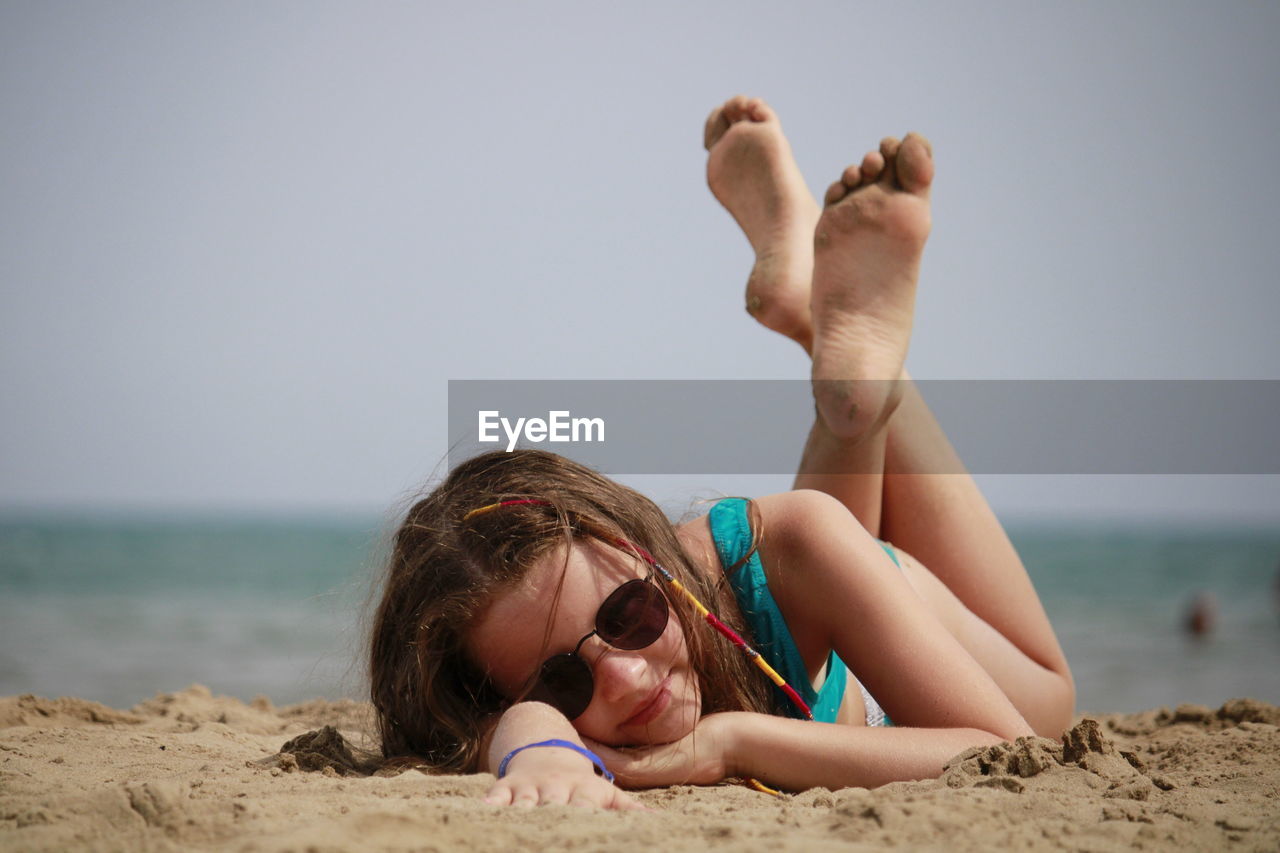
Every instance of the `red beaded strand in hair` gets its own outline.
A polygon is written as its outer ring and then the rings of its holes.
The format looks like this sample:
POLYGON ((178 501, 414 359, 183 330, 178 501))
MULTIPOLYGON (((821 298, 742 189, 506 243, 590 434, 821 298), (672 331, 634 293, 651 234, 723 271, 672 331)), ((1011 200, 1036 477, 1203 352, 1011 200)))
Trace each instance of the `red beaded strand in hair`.
POLYGON ((706 622, 728 639, 738 648, 776 685, 780 688, 808 720, 814 719, 810 708, 799 695, 767 661, 736 632, 711 612, 682 584, 666 569, 657 562, 645 549, 621 539, 613 540, 618 546, 632 550, 660 574, 667 583, 680 592, 706 622))

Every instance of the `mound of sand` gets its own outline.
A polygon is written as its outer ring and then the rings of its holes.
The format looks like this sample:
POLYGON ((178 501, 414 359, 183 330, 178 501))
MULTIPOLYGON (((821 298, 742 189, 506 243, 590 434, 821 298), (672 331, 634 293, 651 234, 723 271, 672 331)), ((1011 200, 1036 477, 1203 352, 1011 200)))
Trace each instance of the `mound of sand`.
POLYGON ((369 758, 370 709, 361 703, 316 701, 277 709, 262 697, 248 704, 194 686, 178 693, 158 695, 126 712, 74 698, 50 700, 32 696, 0 698, 0 848, 30 850, 103 849, 180 850, 210 848, 262 851, 363 849, 412 850, 608 849, 612 851, 739 849, 802 851, 848 846, 965 849, 1121 849, 1133 847, 1262 850, 1280 849, 1280 708, 1251 700, 1234 700, 1218 709, 1190 706, 1081 720, 1060 742, 1036 737, 966 752, 950 760, 939 779, 867 789, 816 790, 777 799, 736 785, 671 788, 638 793, 654 812, 598 812, 559 807, 523 811, 481 803, 492 776, 431 776, 418 771, 379 772, 369 758))

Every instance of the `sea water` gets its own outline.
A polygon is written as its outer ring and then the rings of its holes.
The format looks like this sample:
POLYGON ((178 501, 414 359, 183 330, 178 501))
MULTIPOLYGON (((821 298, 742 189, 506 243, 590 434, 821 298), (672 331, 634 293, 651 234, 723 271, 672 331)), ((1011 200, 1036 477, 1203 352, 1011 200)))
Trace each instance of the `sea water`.
MULTIPOLYGON (((263 693, 280 705, 313 697, 364 697, 364 642, 387 530, 375 519, 202 520, 165 518, 113 520, 49 516, 0 519, 0 694, 74 695, 122 708, 196 682, 246 700, 263 693)), ((1280 529, 1099 525, 1077 523, 1012 527, 1011 532, 1074 670, 1081 710, 1126 711, 1189 702, 1211 705, 1245 695, 1280 704, 1280 609, 1275 586, 1280 568, 1280 529), (1205 637, 1193 638, 1182 627, 1188 601, 1202 591, 1217 599, 1217 627, 1205 637)))

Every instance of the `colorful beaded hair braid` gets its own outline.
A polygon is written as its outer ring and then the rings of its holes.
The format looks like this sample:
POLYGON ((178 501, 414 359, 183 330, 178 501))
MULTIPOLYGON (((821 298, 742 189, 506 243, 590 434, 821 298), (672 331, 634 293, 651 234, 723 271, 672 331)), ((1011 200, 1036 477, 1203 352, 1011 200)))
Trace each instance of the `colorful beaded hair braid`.
MULTIPOLYGON (((802 698, 768 662, 737 633, 711 612, 678 580, 647 551, 634 543, 594 530, 587 530, 591 535, 637 555, 658 573, 666 583, 680 594, 710 626, 740 649, 752 663, 768 677, 770 681, 780 688, 806 719, 813 720, 812 711, 802 698)), ((501 507, 517 505, 536 505, 551 506, 550 502, 536 499, 519 499, 498 502, 471 510, 463 518, 464 522, 476 516, 501 507)), ((780 793, 753 779, 747 779, 748 783, 759 790, 774 794, 780 793)))

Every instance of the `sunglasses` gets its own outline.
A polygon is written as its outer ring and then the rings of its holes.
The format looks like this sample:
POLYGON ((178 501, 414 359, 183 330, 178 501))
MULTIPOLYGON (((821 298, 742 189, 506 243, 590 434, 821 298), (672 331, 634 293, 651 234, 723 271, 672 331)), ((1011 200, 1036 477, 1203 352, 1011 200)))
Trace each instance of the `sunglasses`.
MULTIPOLYGON (((668 606, 660 591, 653 586, 651 573, 646 579, 626 582, 606 599, 597 614, 596 629, 581 639, 572 653, 554 656, 543 663, 533 690, 526 698, 542 701, 557 708, 571 720, 582 714, 589 705, 594 691, 594 681, 590 667, 578 654, 583 643, 595 634, 617 649, 633 650, 652 645, 664 631, 668 618, 668 606)), ((637 554, 713 628, 735 646, 784 693, 805 719, 813 720, 813 715, 807 703, 763 657, 732 629, 711 612, 678 580, 647 551, 636 544, 605 534, 599 536, 602 540, 637 554)), ((477 516, 505 507, 520 505, 552 506, 551 502, 533 497, 499 501, 470 510, 461 518, 464 523, 477 516)))
POLYGON ((581 715, 591 703, 594 691, 594 678, 590 665, 578 654, 584 643, 594 635, 619 650, 636 650, 654 644, 664 632, 669 618, 669 607, 663 592, 654 584, 652 571, 646 578, 627 581, 612 592, 601 605, 596 614, 594 630, 581 638, 572 652, 552 656, 543 662, 534 686, 526 698, 550 704, 571 720, 581 715))

